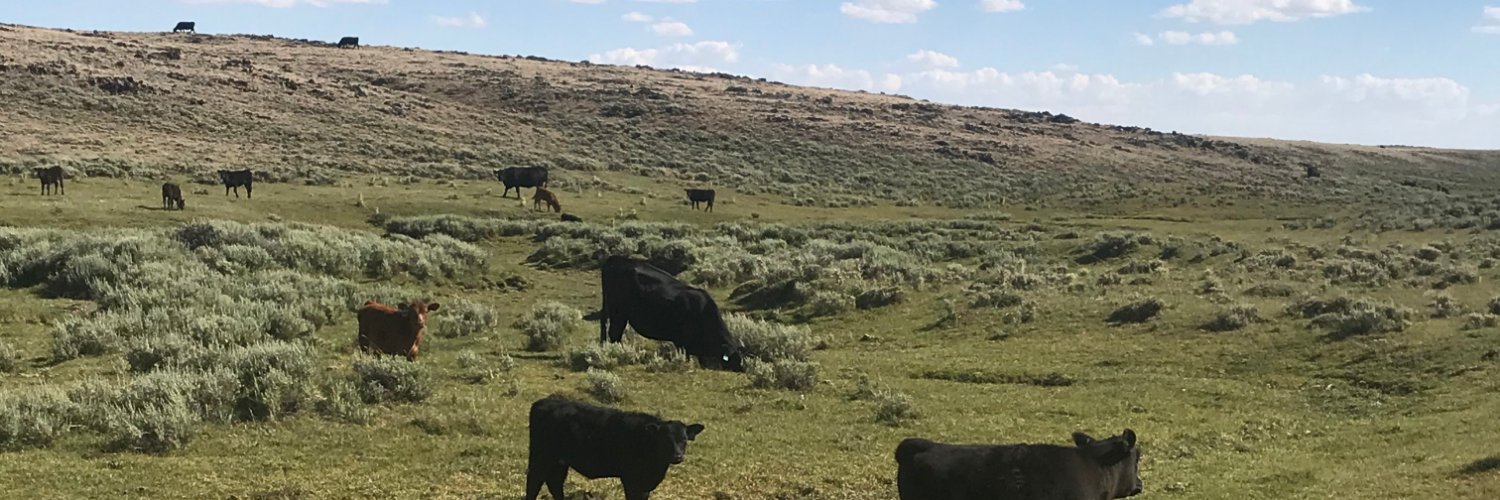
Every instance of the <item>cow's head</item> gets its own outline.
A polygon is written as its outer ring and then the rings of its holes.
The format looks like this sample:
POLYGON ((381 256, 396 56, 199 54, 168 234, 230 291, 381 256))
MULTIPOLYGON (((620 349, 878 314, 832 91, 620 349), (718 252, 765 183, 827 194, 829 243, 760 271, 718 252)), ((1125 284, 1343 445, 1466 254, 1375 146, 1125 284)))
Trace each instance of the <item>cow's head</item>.
POLYGON ((440 304, 436 303, 427 303, 423 301, 415 301, 409 304, 405 303, 399 304, 397 308, 401 317, 406 320, 413 331, 419 331, 424 328, 428 313, 439 309, 440 304))
POLYGON ((1073 434, 1074 441, 1078 448, 1084 455, 1093 460, 1113 475, 1115 498, 1123 498, 1138 495, 1144 490, 1139 474, 1140 449, 1136 446, 1136 436, 1133 430, 1125 429, 1121 435, 1101 440, 1096 440, 1086 434, 1079 432, 1073 434))
POLYGON ((684 462, 687 442, 692 440, 706 428, 701 424, 686 424, 680 421, 672 420, 664 422, 653 422, 646 425, 645 430, 648 437, 649 448, 648 452, 652 458, 668 462, 672 464, 678 464, 684 462))
POLYGON ((185 210, 185 199, 181 198, 180 198, 176 200, 176 203, 178 210, 185 210))

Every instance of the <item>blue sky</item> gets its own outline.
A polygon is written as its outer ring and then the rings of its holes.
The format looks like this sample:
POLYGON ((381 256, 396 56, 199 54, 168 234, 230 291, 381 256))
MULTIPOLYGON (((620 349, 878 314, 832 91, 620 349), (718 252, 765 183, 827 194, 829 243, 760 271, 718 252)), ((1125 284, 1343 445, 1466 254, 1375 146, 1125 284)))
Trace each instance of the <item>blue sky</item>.
POLYGON ((1093 121, 1196 133, 1378 144, 1401 144, 1500 149, 1500 0, 521 0, 137 0, 122 9, 120 0, 52 0, 0 2, 0 21, 51 27, 138 31, 166 30, 176 20, 194 20, 205 33, 250 33, 329 40, 356 34, 367 44, 390 45, 731 72, 799 84, 896 93, 943 102, 1063 112, 1093 121))

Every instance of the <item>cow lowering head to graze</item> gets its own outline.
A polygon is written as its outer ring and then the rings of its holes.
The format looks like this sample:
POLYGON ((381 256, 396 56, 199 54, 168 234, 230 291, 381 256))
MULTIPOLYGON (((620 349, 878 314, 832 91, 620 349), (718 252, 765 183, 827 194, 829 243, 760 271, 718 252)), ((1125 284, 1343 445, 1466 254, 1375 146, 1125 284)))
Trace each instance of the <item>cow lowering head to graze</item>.
POLYGON ((230 194, 232 188, 236 198, 239 198, 239 187, 244 186, 246 193, 246 198, 252 198, 253 182, 253 172, 249 169, 236 171, 224 170, 218 171, 222 182, 226 189, 226 197, 230 194))
POLYGON ((65 194, 64 184, 65 174, 63 168, 59 166, 54 166, 43 168, 34 168, 33 171, 40 181, 42 195, 48 195, 50 187, 50 193, 61 195, 65 194))
POLYGON ((517 189, 518 199, 521 197, 520 188, 536 188, 545 187, 548 181, 548 170, 544 167, 510 167, 494 171, 497 179, 503 183, 505 187, 501 197, 506 197, 511 189, 517 189))
POLYGON ((700 203, 706 204, 706 212, 712 212, 715 198, 715 191, 711 189, 686 189, 687 196, 694 210, 698 209, 700 203))
POLYGON ((602 309, 587 318, 600 320, 600 343, 621 341, 627 325, 646 338, 671 342, 698 360, 700 365, 709 368, 724 368, 735 371, 743 371, 743 357, 738 344, 729 331, 712 296, 704 290, 686 285, 667 272, 645 261, 619 256, 611 256, 603 264, 601 271, 602 309))
POLYGON ((702 424, 688 424, 675 420, 665 420, 649 414, 623 411, 574 401, 554 395, 533 402, 529 416, 529 433, 530 437, 525 500, 536 500, 545 483, 554 500, 564 500, 564 485, 569 468, 588 478, 620 478, 627 500, 647 500, 664 479, 670 466, 684 462, 687 442, 695 439, 705 428, 702 424))
POLYGON ((183 32, 190 32, 195 33, 195 22, 190 22, 184 21, 176 23, 176 24, 172 32, 174 33, 183 32))
POLYGON ((162 202, 164 209, 169 210, 174 209, 181 210, 185 209, 185 201, 179 186, 171 182, 165 183, 161 186, 162 202))
POLYGON ((349 37, 347 36, 340 39, 337 45, 338 48, 358 48, 360 44, 359 37, 349 37))
POLYGON ((552 211, 560 213, 562 209, 560 204, 555 194, 545 188, 537 187, 534 193, 533 200, 533 210, 541 209, 543 203, 552 211))
POLYGON ((973 500, 1006 499, 1099 500, 1130 497, 1142 492, 1143 486, 1138 474, 1140 454, 1134 431, 1126 429, 1121 435, 1102 440, 1096 440, 1081 432, 1073 434, 1073 447, 1041 444, 984 445, 951 445, 918 438, 904 439, 896 449, 895 456, 898 466, 897 484, 901 500, 973 500))
POLYGON ((366 302, 357 312, 358 328, 356 343, 361 350, 378 354, 399 355, 405 356, 409 360, 414 360, 418 355, 425 332, 425 325, 428 313, 439 310, 439 304, 416 301, 409 304, 403 303, 393 307, 372 300, 366 302))

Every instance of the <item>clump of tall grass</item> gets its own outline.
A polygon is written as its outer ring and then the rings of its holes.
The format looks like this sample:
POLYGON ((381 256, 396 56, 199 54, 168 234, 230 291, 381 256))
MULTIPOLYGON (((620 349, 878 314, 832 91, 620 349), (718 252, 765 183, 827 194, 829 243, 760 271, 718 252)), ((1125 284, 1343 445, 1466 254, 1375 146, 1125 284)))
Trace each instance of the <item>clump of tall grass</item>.
POLYGON ((724 314, 725 325, 740 345, 740 351, 747 358, 752 358, 767 362, 786 361, 806 361, 818 343, 818 339, 805 327, 787 325, 755 319, 736 313, 724 314))
POLYGON ((538 303, 523 317, 514 324, 526 337, 525 350, 535 352, 557 350, 566 345, 568 336, 582 328, 582 313, 572 307, 553 301, 538 303))
POLYGON ((590 368, 586 373, 584 391, 599 401, 608 404, 618 403, 627 398, 627 392, 620 377, 614 373, 590 368))
POLYGON ((819 380, 817 364, 808 362, 792 360, 782 360, 771 362, 760 361, 752 358, 745 361, 745 372, 750 381, 752 387, 766 389, 782 389, 800 391, 812 390, 818 384, 819 380))
POLYGON ((360 393, 365 402, 374 404, 383 403, 415 403, 424 401, 435 392, 435 382, 430 370, 426 365, 410 362, 394 356, 381 356, 374 358, 355 361, 354 370, 360 393))
POLYGON ((1122 306, 1112 312, 1105 321, 1117 325, 1135 323, 1143 323, 1157 316, 1165 306, 1164 302, 1155 297, 1146 297, 1122 306))

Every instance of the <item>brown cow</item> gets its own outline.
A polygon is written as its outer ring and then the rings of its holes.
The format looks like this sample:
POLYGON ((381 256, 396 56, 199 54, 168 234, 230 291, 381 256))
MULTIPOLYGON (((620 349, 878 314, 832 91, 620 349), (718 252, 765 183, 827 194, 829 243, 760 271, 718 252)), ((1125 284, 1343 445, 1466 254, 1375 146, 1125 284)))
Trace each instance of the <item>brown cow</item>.
POLYGON ((561 206, 555 194, 545 188, 537 187, 533 197, 534 205, 533 209, 539 209, 544 202, 549 208, 555 212, 561 212, 561 206))
POLYGON ((416 301, 411 304, 401 304, 394 308, 370 299, 357 312, 359 326, 356 341, 361 350, 378 354, 403 355, 409 360, 413 360, 417 357, 425 332, 425 324, 428 313, 439 309, 439 304, 416 301))

